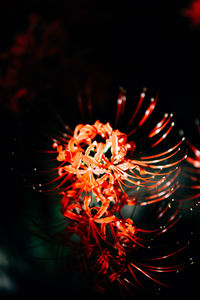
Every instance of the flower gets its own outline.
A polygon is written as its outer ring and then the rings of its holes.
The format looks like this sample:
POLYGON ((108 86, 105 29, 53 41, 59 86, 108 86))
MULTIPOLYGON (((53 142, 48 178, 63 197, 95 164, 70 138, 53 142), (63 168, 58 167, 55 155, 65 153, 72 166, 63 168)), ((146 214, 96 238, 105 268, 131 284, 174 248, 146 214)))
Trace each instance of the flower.
MULTIPOLYGON (((170 198, 179 187, 178 177, 180 172, 179 165, 186 157, 186 155, 180 155, 180 146, 184 140, 183 138, 167 149, 156 154, 144 155, 141 151, 137 151, 139 147, 137 139, 132 136, 143 126, 155 109, 157 98, 152 98, 148 107, 135 128, 131 127, 144 101, 146 89, 140 95, 138 104, 128 123, 130 132, 125 133, 113 128, 109 122, 104 124, 98 120, 91 124, 78 124, 73 131, 66 125, 65 130, 57 139, 53 138, 53 154, 57 153, 58 171, 58 177, 49 183, 60 182, 50 190, 62 195, 62 214, 68 220, 64 235, 65 244, 73 244, 74 234, 79 237, 78 251, 83 251, 89 269, 96 270, 100 278, 97 284, 98 288, 103 289, 101 285, 105 280, 126 286, 127 282, 131 286, 137 285, 142 286, 141 281, 136 277, 137 272, 157 283, 163 283, 156 279, 155 274, 173 272, 183 268, 183 264, 167 267, 149 265, 142 259, 137 260, 133 253, 137 253, 139 249, 149 249, 150 240, 168 231, 179 220, 180 203, 172 209, 170 198), (153 218, 159 221, 166 215, 165 225, 148 229, 135 225, 133 216, 125 217, 123 211, 125 207, 152 206, 153 204, 157 210, 153 218), (132 279, 127 279, 127 273, 131 275, 132 279)), ((164 141, 174 126, 174 122, 171 122, 173 115, 165 114, 163 118, 159 121, 147 135, 148 140, 154 140, 151 144, 150 149, 154 149, 164 141)), ((115 126, 119 126, 120 120, 124 115, 126 99, 125 92, 122 88, 119 95, 115 120, 115 126)), ((177 254, 179 249, 170 254, 163 256, 157 260, 165 259, 177 254)))

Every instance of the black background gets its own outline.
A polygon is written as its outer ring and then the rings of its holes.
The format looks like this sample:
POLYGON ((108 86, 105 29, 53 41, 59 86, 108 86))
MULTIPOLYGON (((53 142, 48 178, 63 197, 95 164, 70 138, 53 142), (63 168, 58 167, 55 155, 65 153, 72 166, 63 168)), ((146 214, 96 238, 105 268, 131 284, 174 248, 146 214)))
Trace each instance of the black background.
MULTIPOLYGON (((126 89, 128 100, 139 94, 142 88, 146 87, 153 93, 159 90, 159 106, 160 110, 174 113, 177 127, 183 129, 187 136, 195 137, 195 130, 194 119, 199 117, 200 80, 199 76, 200 64, 200 27, 193 27, 190 20, 182 15, 182 10, 190 5, 189 1, 99 1, 57 1, 53 0, 33 1, 11 1, 1 2, 0 17, 0 47, 2 52, 8 49, 13 42, 14 36, 24 30, 27 25, 27 16, 34 13, 42 16, 49 21, 59 18, 66 28, 68 44, 67 55, 73 58, 73 61, 80 60, 89 67, 91 75, 97 71, 109 78, 107 89, 105 93, 102 92, 101 82, 96 83, 97 92, 107 96, 99 105, 102 110, 101 115, 107 114, 106 110, 111 111, 120 85, 126 89), (107 102, 111 96, 111 103, 107 102)), ((24 187, 16 173, 10 171, 12 166, 16 164, 19 170, 21 165, 10 155, 12 151, 28 156, 26 152, 32 136, 36 138, 37 132, 48 118, 44 103, 38 102, 32 109, 17 117, 2 107, 1 112, 2 165, 6 162, 5 171, 2 167, 2 180, 1 235, 2 249, 6 250, 7 256, 11 257, 11 261, 23 258, 23 253, 27 237, 22 218, 27 197, 36 197, 24 191, 24 187), (26 145, 27 135, 29 140, 26 145), (17 143, 13 140, 17 137, 17 143)), ((11 274, 18 283, 20 293, 27 295, 43 296, 48 297, 54 292, 65 291, 64 298, 73 299, 69 294, 76 286, 70 274, 65 274, 66 280, 58 277, 55 283, 45 278, 42 282, 37 281, 37 274, 28 275, 27 280, 23 274, 23 268, 14 266, 11 274)), ((185 297, 192 299, 198 299, 200 290, 198 284, 198 272, 199 266, 197 261, 190 269, 185 271, 183 277, 174 289, 170 289, 152 297, 156 299, 185 297)), ((195 214, 194 220, 188 219, 183 225, 183 230, 196 232, 191 249, 191 256, 198 255, 199 237, 198 239, 199 227, 198 218, 195 214)), ((67 107, 69 122, 73 123, 74 113, 69 118, 70 104, 64 100, 57 101, 57 91, 52 88, 51 101, 64 118, 62 107, 67 107)), ((78 70, 78 77, 85 75, 85 70, 78 70)), ((83 295, 92 294, 84 288, 83 295)), ((10 296, 17 296, 18 292, 13 292, 10 296)), ((3 292, 3 298, 10 295, 3 292)), ((199 139, 194 141, 199 147, 199 139)), ((75 291, 75 298, 79 291, 75 291)))

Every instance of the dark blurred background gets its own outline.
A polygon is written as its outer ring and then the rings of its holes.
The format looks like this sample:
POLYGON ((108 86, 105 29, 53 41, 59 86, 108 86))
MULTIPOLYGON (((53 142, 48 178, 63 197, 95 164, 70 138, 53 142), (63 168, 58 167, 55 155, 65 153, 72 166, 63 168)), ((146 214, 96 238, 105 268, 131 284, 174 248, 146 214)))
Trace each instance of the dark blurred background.
MULTIPOLYGON (((15 78, 20 78, 20 88, 26 88, 32 93, 29 101, 24 100, 17 109, 9 102, 6 87, 1 85, 1 152, 2 162, 0 230, 0 293, 3 297, 14 297, 19 295, 48 297, 53 293, 59 293, 68 299, 76 299, 80 294, 98 297, 96 293, 92 294, 90 285, 86 279, 72 268, 54 277, 54 266, 52 262, 45 263, 31 258, 38 255, 42 257, 56 256, 56 247, 50 249, 46 246, 34 251, 28 249, 40 241, 32 240, 27 229, 27 215, 37 216, 38 220, 51 212, 46 212, 47 197, 36 193, 26 182, 27 178, 35 178, 33 172, 37 160, 33 158, 35 149, 46 146, 41 143, 41 136, 47 129, 50 136, 56 123, 54 112, 58 112, 66 122, 72 124, 81 117, 76 106, 77 97, 79 93, 86 97, 89 90, 94 108, 101 118, 110 120, 120 86, 126 88, 128 101, 134 106, 143 87, 147 87, 150 95, 154 96, 158 90, 159 94, 158 111, 174 113, 177 129, 183 129, 184 133, 199 147, 199 138, 194 121, 199 118, 200 87, 200 26, 193 26, 190 18, 184 16, 183 10, 191 5, 190 0, 164 1, 98 1, 84 0, 66 1, 46 0, 12 1, 8 0, 0 4, 0 53, 7 53, 14 43, 17 35, 26 32, 29 25, 28 16, 37 14, 42 20, 37 35, 41 37, 40 31, 56 20, 60 21, 61 34, 60 43, 52 42, 57 48, 55 57, 48 59, 44 58, 32 61, 27 69, 31 56, 26 55, 22 64, 26 71, 23 75, 20 68, 15 78), (49 76, 44 71, 45 67, 49 68, 49 76), (74 296, 68 294, 74 291, 74 296)), ((199 292, 198 273, 199 269, 198 258, 195 263, 181 275, 175 288, 154 293, 155 299, 174 298, 186 296, 198 300, 199 292)), ((187 233, 192 242, 191 257, 199 257, 199 223, 197 213, 193 217, 189 216, 177 233, 183 237, 187 233)), ((5 79, 6 67, 9 63, 9 59, 1 59, 0 77, 5 79)), ((18 66, 14 58, 12 63, 18 66)), ((16 89, 12 87, 14 94, 16 89)))

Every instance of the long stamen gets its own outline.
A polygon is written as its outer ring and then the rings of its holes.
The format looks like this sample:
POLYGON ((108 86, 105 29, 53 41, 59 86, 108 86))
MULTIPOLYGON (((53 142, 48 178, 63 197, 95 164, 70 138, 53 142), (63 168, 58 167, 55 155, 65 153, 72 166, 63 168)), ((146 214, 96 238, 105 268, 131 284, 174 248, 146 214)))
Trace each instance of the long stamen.
POLYGON ((144 88, 142 93, 140 94, 140 98, 138 102, 137 106, 128 124, 130 126, 133 122, 142 104, 145 97, 145 95, 146 89, 144 88))

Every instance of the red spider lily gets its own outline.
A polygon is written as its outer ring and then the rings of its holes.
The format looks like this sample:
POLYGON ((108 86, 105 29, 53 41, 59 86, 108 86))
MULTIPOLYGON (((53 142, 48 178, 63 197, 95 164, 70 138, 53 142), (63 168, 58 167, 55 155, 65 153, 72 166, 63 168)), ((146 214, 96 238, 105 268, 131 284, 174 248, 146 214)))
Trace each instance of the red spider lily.
MULTIPOLYGON (((94 271, 96 270, 100 279, 97 286, 103 288, 103 282, 108 281, 115 282, 126 288, 127 284, 131 286, 143 286, 136 273, 144 276, 159 284, 158 274, 172 272, 183 268, 183 264, 170 267, 166 267, 150 265, 140 260, 133 259, 133 253, 137 253, 139 249, 149 249, 148 244, 151 238, 161 235, 175 225, 179 218, 180 204, 173 208, 170 199, 179 187, 178 177, 180 173, 179 165, 187 156, 180 154, 180 146, 184 139, 180 140, 169 148, 147 156, 136 150, 140 147, 134 135, 146 122, 155 109, 157 98, 152 98, 144 114, 140 119, 137 125, 133 129, 132 125, 138 115, 145 97, 145 89, 141 95, 137 106, 128 123, 129 131, 125 133, 111 127, 110 123, 103 124, 98 120, 92 124, 78 124, 73 131, 67 126, 65 126, 66 131, 60 136, 53 140, 53 154, 57 153, 57 161, 61 163, 57 168, 58 176, 49 183, 57 185, 48 190, 62 195, 62 214, 69 221, 65 231, 65 241, 71 243, 75 233, 80 239, 79 245, 83 251, 88 266, 94 271), (141 228, 135 225, 132 217, 123 217, 123 207, 156 206, 160 204, 154 218, 159 220, 167 218, 163 227, 149 229, 141 228)), ((173 115, 165 114, 163 118, 153 127, 147 135, 147 139, 150 144, 150 149, 156 149, 166 138, 174 127, 174 122, 171 122, 173 115)), ((115 119, 115 127, 119 124, 125 114, 126 94, 121 88, 117 104, 117 111, 115 119)), ((163 259, 167 258, 178 253, 178 250, 169 255, 164 255, 163 259)), ((92 114, 92 105, 90 105, 90 114, 92 114)))

